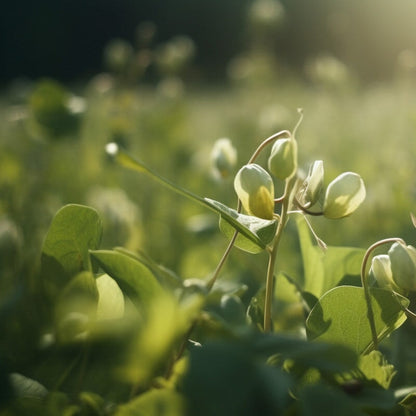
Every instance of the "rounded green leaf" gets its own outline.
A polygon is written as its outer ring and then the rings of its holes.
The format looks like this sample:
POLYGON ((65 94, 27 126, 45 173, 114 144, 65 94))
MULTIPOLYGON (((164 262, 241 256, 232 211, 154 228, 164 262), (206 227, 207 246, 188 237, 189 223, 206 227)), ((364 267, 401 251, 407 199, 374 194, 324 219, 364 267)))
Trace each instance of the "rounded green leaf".
POLYGON ((70 278, 83 271, 87 271, 91 269, 89 254, 90 249, 94 250, 98 248, 101 240, 102 232, 102 225, 100 217, 95 209, 81 205, 71 204, 65 206, 58 211, 53 219, 43 244, 41 259, 41 273, 44 285, 50 297, 53 298, 58 292, 62 290, 70 278))
POLYGON ((96 263, 109 275, 114 279, 123 291, 135 304, 140 309, 147 308, 149 304, 163 292, 163 290, 153 273, 144 265, 130 256, 117 251, 106 250, 91 251, 91 256, 96 263))
MULTIPOLYGON (((343 345, 351 348, 359 354, 369 351, 373 347, 370 325, 367 316, 367 306, 363 288, 352 286, 339 286, 325 293, 313 308, 308 317, 306 323, 309 338, 343 345)), ((406 316, 403 310, 410 303, 407 299, 399 295, 393 296, 391 291, 374 287, 370 292, 378 341, 383 339, 405 322, 406 316)))

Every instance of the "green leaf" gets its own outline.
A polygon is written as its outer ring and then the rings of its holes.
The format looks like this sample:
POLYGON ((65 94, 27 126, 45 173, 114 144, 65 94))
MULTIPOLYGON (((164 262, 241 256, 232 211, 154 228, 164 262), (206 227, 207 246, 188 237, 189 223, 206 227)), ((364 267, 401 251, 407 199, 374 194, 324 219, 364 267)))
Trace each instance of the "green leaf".
POLYGON ((314 368, 323 372, 338 373, 350 371, 356 367, 357 363, 357 354, 348 347, 341 345, 335 345, 323 342, 316 342, 312 343, 306 340, 287 335, 267 334, 257 338, 254 344, 257 351, 268 356, 278 355, 283 360, 291 360, 295 363, 305 368, 314 368))
POLYGON ((163 389, 165 390, 152 390, 143 394, 118 408, 114 416, 182 416, 185 412, 185 400, 181 395, 171 390, 163 389))
MULTIPOLYGON (((248 229, 260 239, 264 246, 260 246, 240 233, 237 237, 235 244, 235 246, 243 250, 254 254, 262 251, 267 244, 271 242, 275 235, 277 224, 277 220, 267 220, 253 216, 246 215, 239 213, 235 210, 228 207, 216 201, 210 200, 210 201, 229 213, 233 217, 241 224, 248 229)), ((220 229, 227 238, 232 239, 235 229, 221 214, 220 219, 220 229)))
POLYGON ((378 351, 371 351, 371 353, 360 356, 358 368, 367 380, 372 380, 385 389, 389 388, 390 385, 393 378, 396 373, 394 366, 388 363, 382 353, 378 351))
POLYGON ((153 299, 157 297, 164 291, 155 277, 148 268, 138 261, 133 258, 118 251, 106 250, 96 250, 90 252, 92 258, 105 272, 115 280, 125 294, 131 298, 138 308, 146 307, 151 303, 153 299))
MULTIPOLYGON (((240 214, 235 210, 217 201, 207 198, 203 198, 210 208, 220 214, 220 217, 223 223, 226 222, 241 234, 238 247, 250 252, 259 252, 267 247, 267 245, 273 239, 277 224, 277 220, 265 220, 257 217, 240 214), (258 247, 257 251, 253 251, 253 244, 258 247), (244 239, 252 242, 251 247, 244 239)), ((226 232, 224 228, 222 230, 225 234, 226 232)))
POLYGON ((302 216, 297 216, 297 223, 303 262, 304 274, 303 291, 308 292, 318 298, 344 280, 359 277, 362 260, 365 254, 365 250, 356 248, 346 247, 337 247, 329 246, 326 250, 322 250, 318 245, 313 244, 311 234, 307 224, 302 216))
POLYGON ((22 375, 18 373, 12 373, 10 376, 10 380, 14 390, 15 395, 18 397, 26 397, 37 398, 40 400, 44 398, 48 395, 48 390, 42 384, 37 381, 22 375))
POLYGON ((261 249, 265 249, 269 241, 265 242, 263 238, 269 239, 270 230, 265 232, 266 236, 261 237, 263 228, 268 228, 276 221, 271 221, 267 224, 255 220, 252 223, 248 224, 241 221, 238 213, 220 202, 207 198, 203 198, 179 186, 164 178, 149 168, 141 161, 133 157, 120 148, 114 143, 107 144, 107 152, 115 157, 116 161, 125 167, 131 169, 140 173, 144 173, 173 191, 211 210, 220 215, 222 219, 229 223, 232 227, 261 249), (259 225, 255 226, 256 222, 259 225))
POLYGON ((199 314, 204 303, 204 298, 199 295, 190 296, 180 303, 170 293, 166 293, 153 299, 147 310, 146 317, 133 340, 125 357, 125 361, 119 369, 118 373, 121 379, 128 383, 132 383, 140 389, 148 388, 151 381, 154 377, 167 372, 168 366, 172 364, 175 349, 180 346, 199 314))
POLYGON ((134 253, 122 247, 115 247, 114 250, 131 257, 146 266, 155 276, 163 287, 172 290, 174 290, 183 286, 183 282, 181 278, 171 270, 158 263, 146 254, 140 251, 138 253, 134 253))
POLYGON ((81 414, 92 415, 97 416, 106 414, 105 411, 106 404, 104 398, 97 394, 90 392, 81 392, 79 395, 79 400, 82 406, 81 414))
POLYGON ((88 250, 99 248, 102 232, 102 224, 99 216, 96 210, 86 206, 71 204, 63 207, 56 214, 50 226, 43 245, 41 259, 41 274, 47 290, 52 297, 60 290, 71 277, 82 271, 89 271, 91 267, 88 250))
POLYGON ((75 312, 85 313, 88 315, 95 315, 95 312, 98 300, 98 292, 96 282, 93 273, 86 271, 79 273, 70 280, 70 281, 63 289, 57 300, 56 308, 57 310, 57 315, 61 318, 68 313, 75 312))
MULTIPOLYGON (((306 321, 307 330, 309 338, 347 346, 359 354, 369 351, 373 347, 370 326, 367 316, 367 307, 363 288, 351 286, 341 286, 333 289, 324 294, 313 308, 306 321)), ((374 288, 370 292, 378 341, 380 341, 405 322, 406 316, 403 310, 409 303, 407 299, 398 295, 394 296, 391 291, 374 288)))
POLYGON ((193 348, 190 352, 190 360, 189 369, 183 381, 183 390, 188 400, 189 410, 189 415, 208 416, 229 416, 233 415, 244 416, 251 416, 255 414, 264 416, 284 414, 285 405, 289 402, 289 392, 292 382, 290 376, 278 368, 264 365, 264 361, 255 354, 247 343, 240 341, 231 342, 219 341, 207 343, 201 348, 193 348))
POLYGON ((360 408, 366 412, 365 414, 384 414, 387 410, 387 414, 392 414, 392 410, 396 407, 396 402, 393 391, 389 389, 383 389, 376 387, 364 386, 363 390, 361 391, 354 397, 356 401, 360 408))
POLYGON ((300 393, 299 398, 299 403, 302 409, 301 414, 305 416, 329 415, 334 414, 341 416, 365 416, 366 413, 363 413, 360 409, 357 403, 344 393, 334 388, 327 386, 318 384, 305 387, 300 393))
POLYGON ((230 333, 238 333, 247 329, 247 324, 246 319, 245 308, 240 298, 235 295, 223 295, 218 305, 207 307, 206 309, 212 319, 224 330, 230 333))
POLYGON ((398 390, 396 393, 396 397, 401 398, 403 393, 408 392, 403 399, 398 403, 408 411, 410 415, 414 414, 415 411, 416 413, 416 394, 415 387, 410 387, 412 388, 407 388, 398 390))
POLYGON ((123 317, 125 306, 124 295, 115 280, 105 273, 96 279, 96 283, 98 291, 97 320, 102 320, 115 319, 123 317))

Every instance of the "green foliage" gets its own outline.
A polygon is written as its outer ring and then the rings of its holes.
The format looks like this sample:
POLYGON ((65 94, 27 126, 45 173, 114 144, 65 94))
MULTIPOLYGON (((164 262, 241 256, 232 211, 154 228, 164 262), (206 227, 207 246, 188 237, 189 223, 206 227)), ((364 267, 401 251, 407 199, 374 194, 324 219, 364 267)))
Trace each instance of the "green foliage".
POLYGON ((357 283, 360 272, 360 267, 365 251, 362 249, 350 247, 335 247, 331 246, 323 248, 318 245, 313 243, 313 239, 307 224, 303 218, 299 216, 297 223, 300 245, 302 253, 303 265, 303 278, 302 287, 304 291, 309 293, 318 298, 332 288, 338 285, 342 282, 357 283))
POLYGON ((202 198, 186 190, 155 173, 140 161, 132 157, 119 148, 115 143, 110 143, 107 147, 107 151, 110 155, 114 155, 119 163, 128 168, 135 170, 140 173, 145 173, 177 193, 206 207, 220 215, 222 219, 226 221, 246 238, 259 247, 264 249, 270 240, 270 232, 263 233, 263 229, 270 229, 270 226, 273 226, 274 221, 259 221, 257 217, 252 217, 248 218, 240 214, 234 210, 219 202, 208 198, 202 198), (264 233, 266 241, 258 235, 264 233))
POLYGON ((114 416, 157 416, 161 415, 166 416, 182 416, 185 411, 185 404, 183 398, 177 393, 170 390, 151 390, 126 404, 119 407, 114 416))
MULTIPOLYGON (((248 229, 259 238, 261 245, 255 243, 240 233, 238 234, 235 245, 242 250, 255 254, 260 252, 265 248, 267 244, 271 242, 276 232, 277 222, 274 220, 267 220, 252 216, 245 215, 226 207, 222 208, 231 214, 230 215, 235 217, 241 225, 248 229)), ((237 228, 232 226, 229 222, 225 220, 221 214, 220 218, 220 222, 219 226, 224 235, 230 239, 232 238, 237 228)))
POLYGON ((360 371, 364 376, 367 380, 376 382, 380 386, 386 389, 388 389, 396 372, 395 371, 394 366, 388 363, 383 355, 378 351, 373 351, 368 354, 361 355, 359 360, 358 367, 360 371))
MULTIPOLYGON (((348 346, 359 354, 364 353, 373 348, 371 331, 367 315, 367 306, 363 288, 348 286, 339 286, 325 293, 314 306, 306 322, 309 337, 313 339, 317 338, 324 341, 342 344, 348 346)), ((378 340, 381 340, 404 323, 406 317, 403 310, 410 302, 406 299, 393 296, 391 291, 375 288, 370 291, 378 340)))
MULTIPOLYGON (((383 136, 358 129, 346 132, 330 121, 336 106, 327 104, 329 91, 281 90, 281 95, 325 111, 309 111, 304 125, 310 138, 306 141, 285 130, 268 137, 251 156, 247 154, 250 137, 287 123, 283 110, 272 107, 272 124, 261 128, 247 117, 260 102, 255 90, 233 91, 218 104, 199 112, 203 104, 193 97, 152 96, 102 84, 98 78, 88 91, 88 110, 82 130, 69 130, 57 119, 67 112, 67 93, 54 85, 49 104, 28 103, 28 118, 6 126, 5 143, 1 143, 0 204, 0 415, 220 415, 314 415, 338 413, 352 415, 401 415, 414 413, 415 399, 415 380, 415 355, 397 335, 414 336, 414 292, 383 284, 368 268, 374 251, 387 242, 378 236, 397 229, 399 234, 412 235, 402 213, 411 205, 401 187, 393 186, 393 173, 387 180, 376 166, 377 177, 371 176, 373 166, 361 154, 371 154, 372 141, 363 142, 362 137, 383 136), (259 218, 259 210, 240 212, 231 179, 237 158, 230 141, 212 161, 220 174, 209 176, 208 145, 215 135, 208 127, 212 109, 233 108, 234 113, 224 111, 218 130, 230 130, 238 138, 239 162, 267 165, 267 150, 272 154, 274 195, 272 219, 259 218), (363 171, 369 198, 351 220, 325 221, 325 195, 348 202, 341 214, 357 209, 356 192, 362 201, 362 179, 354 173, 354 185, 336 192, 325 184, 323 162, 314 157, 325 157, 325 169, 335 178, 339 167, 363 171), (296 146, 288 154, 269 145, 283 138, 296 146), (163 177, 129 154, 139 153, 164 172, 163 177), (72 133, 79 141, 47 141, 42 138, 65 136, 72 133), (105 201, 93 194, 98 182, 106 194, 105 201), (194 268, 184 277, 185 261, 191 257, 194 268), (360 151, 352 157, 355 136, 360 138, 360 151), (391 201, 400 213, 386 216, 391 201), (174 191, 173 195, 157 187, 151 179, 174 191), (108 140, 119 144, 107 146, 107 156, 101 151, 108 140), (287 162, 282 176, 277 161, 287 162), (114 161, 140 175, 119 169, 114 161), (196 224, 204 208, 209 214, 196 224), (216 216, 225 239, 216 230, 216 216), (325 146, 313 147, 320 136, 325 146), (367 250, 362 249, 374 240, 378 242, 367 250), (164 178, 173 177, 184 188, 164 178), (196 115, 190 116, 189 102, 196 115), (327 246, 317 234, 332 244, 327 246), (237 97, 242 106, 234 106, 237 97)), ((340 96, 336 96, 343 111, 343 121, 355 114, 355 100, 340 96)), ((378 97, 360 97, 360 107, 367 117, 378 97)), ((394 159, 405 146, 385 144, 389 158, 394 159)), ((395 258, 395 271, 405 265, 395 258)), ((387 239, 407 247, 401 239, 387 239)), ((396 169, 401 181, 405 182, 401 169, 396 169)), ((373 125, 383 122, 373 117, 373 125)))
POLYGON ((92 257, 97 264, 117 282, 127 296, 136 304, 138 308, 146 308, 153 299, 162 293, 162 289, 154 276, 146 266, 132 258, 126 255, 116 251, 106 250, 96 250, 90 252, 92 257))
POLYGON ((57 212, 47 234, 42 248, 41 265, 41 274, 46 286, 48 287, 48 291, 55 295, 62 281, 69 279, 79 272, 84 271, 91 270, 90 260, 88 250, 98 248, 101 240, 102 230, 101 221, 96 211, 89 207, 74 205, 68 205, 57 212))

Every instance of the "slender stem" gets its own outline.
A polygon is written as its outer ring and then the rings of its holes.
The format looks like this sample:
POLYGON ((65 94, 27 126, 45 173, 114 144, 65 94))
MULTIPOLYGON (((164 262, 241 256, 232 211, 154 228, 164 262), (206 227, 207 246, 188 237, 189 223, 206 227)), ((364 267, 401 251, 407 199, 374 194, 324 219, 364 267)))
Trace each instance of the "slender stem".
POLYGON ((378 339, 373 309, 372 307, 371 298, 368 282, 367 274, 366 270, 368 261, 373 251, 380 246, 386 244, 397 242, 404 243, 403 239, 397 238, 387 238, 379 241, 370 246, 366 252, 364 256, 361 268, 361 280, 362 286, 364 290, 365 300, 367 304, 367 316, 369 320, 370 327, 372 335, 372 339, 375 351, 378 347, 378 339))
POLYGON ((272 303, 274 284, 274 272, 275 264, 277 256, 277 243, 269 254, 269 259, 267 271, 266 286, 265 302, 264 307, 264 332, 271 332, 272 316, 272 303))
POLYGON ((297 130, 302 122, 303 118, 303 110, 302 108, 298 108, 299 118, 293 130, 293 135, 295 138, 297 130))
POLYGON ((288 219, 288 214, 290 203, 291 202, 289 197, 296 182, 296 177, 293 177, 286 180, 286 182, 279 223, 277 228, 272 247, 269 253, 269 258, 266 281, 266 289, 264 309, 264 332, 271 332, 272 316, 272 303, 274 288, 274 272, 278 248, 283 232, 283 231, 288 219))
MULTIPOLYGON (((234 245, 238 235, 238 231, 236 230, 233 235, 211 278, 206 285, 207 290, 210 291, 214 285, 234 245)), ((269 267, 267 283, 270 287, 268 291, 266 288, 266 297, 269 296, 270 298, 267 302, 269 311, 269 316, 271 315, 271 296, 273 292, 273 272, 277 251, 277 244, 275 244, 275 252, 270 252, 270 256, 269 267)), ((253 163, 263 149, 274 141, 283 136, 291 136, 290 132, 286 130, 283 130, 274 134, 263 141, 255 151, 247 163, 253 163)), ((187 341, 193 331, 197 321, 194 321, 185 336, 174 361, 175 362, 183 355, 187 341)), ((169 367, 166 373, 166 378, 170 377, 173 367, 173 363, 169 367)), ((280 198, 278 202, 283 202, 285 205, 285 199, 288 193, 286 189, 284 195, 280 198)), ((242 206, 241 201, 238 199, 237 212, 241 212, 242 206)), ((282 221, 280 221, 278 228, 284 228, 280 225, 282 221)), ((271 319, 269 319, 269 327, 270 325, 271 319)), ((276 234, 280 234, 278 230, 276 234)), ((287 213, 287 206, 285 210, 287 213)))
POLYGON ((232 248, 233 247, 237 237, 239 231, 235 231, 232 238, 229 243, 223 255, 214 272, 213 275, 209 281, 206 286, 209 292, 210 291, 215 283, 218 276, 232 248))
MULTIPOLYGON (((273 275, 277 252, 278 243, 280 239, 284 226, 287 220, 287 215, 289 204, 288 198, 292 189, 292 178, 286 181, 286 185, 284 195, 275 202, 282 202, 282 211, 281 215, 284 213, 284 218, 281 216, 274 240, 274 244, 272 249, 269 253, 269 260, 267 276, 266 289, 265 314, 264 323, 265 331, 270 331, 271 327, 271 309, 273 289, 273 275), (266 315, 268 316, 266 324, 266 315)), ((214 285, 234 245, 238 235, 237 229, 233 235, 211 278, 206 285, 207 290, 210 291, 214 285)), ((247 163, 253 163, 264 148, 282 136, 287 136, 291 137, 291 133, 287 130, 283 130, 265 139, 257 148, 247 163)), ((173 365, 183 354, 185 350, 187 341, 195 327, 197 321, 194 321, 187 332, 180 346, 177 354, 174 360, 166 372, 165 377, 169 378, 173 369, 173 365)), ((237 212, 241 212, 242 206, 241 201, 238 199, 237 212)))

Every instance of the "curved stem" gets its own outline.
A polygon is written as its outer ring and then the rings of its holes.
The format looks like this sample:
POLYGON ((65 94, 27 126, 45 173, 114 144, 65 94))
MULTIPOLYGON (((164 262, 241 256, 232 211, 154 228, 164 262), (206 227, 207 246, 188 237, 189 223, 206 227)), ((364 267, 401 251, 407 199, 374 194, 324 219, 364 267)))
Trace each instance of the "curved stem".
POLYGON ((283 136, 287 136, 291 137, 292 136, 289 130, 283 130, 279 132, 274 134, 263 141, 258 147, 251 157, 248 162, 248 164, 253 163, 264 148, 279 138, 283 136))
POLYGON ((285 197, 284 194, 283 196, 276 198, 274 198, 274 202, 275 204, 283 202, 283 201, 285 197))
POLYGON ((295 136, 298 129, 303 119, 303 110, 302 108, 298 108, 299 119, 298 120, 293 130, 293 136, 295 136))
POLYGON ((305 213, 312 216, 320 216, 324 215, 324 212, 322 211, 317 211, 317 212, 309 210, 309 207, 302 205, 299 200, 295 197, 294 199, 299 209, 305 213))
POLYGON ((361 281, 364 292, 365 300, 367 304, 367 315, 370 325, 372 336, 373 345, 376 351, 378 347, 378 340, 376 328, 375 323, 374 314, 371 302, 371 296, 370 294, 367 276, 367 264, 370 257, 373 251, 380 246, 386 244, 398 242, 403 243, 405 242, 399 238, 387 238, 379 241, 370 246, 366 252, 364 256, 361 268, 361 281))

